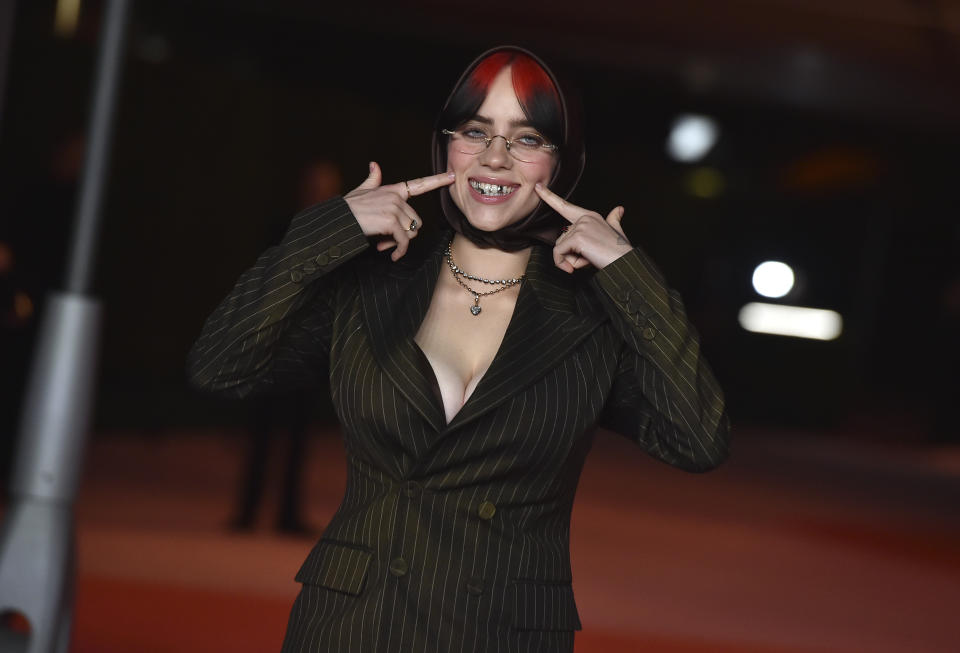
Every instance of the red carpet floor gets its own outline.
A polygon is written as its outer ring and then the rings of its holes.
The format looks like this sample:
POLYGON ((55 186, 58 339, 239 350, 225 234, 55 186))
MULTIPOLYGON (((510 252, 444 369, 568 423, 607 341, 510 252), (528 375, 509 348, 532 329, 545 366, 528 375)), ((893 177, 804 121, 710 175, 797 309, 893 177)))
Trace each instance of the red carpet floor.
MULTIPOLYGON (((602 432, 588 460, 574 512, 572 540, 574 587, 584 627, 577 637, 577 653, 659 652, 670 653, 957 652, 960 648, 956 619, 960 592, 960 451, 943 447, 872 445, 805 434, 737 433, 733 458, 716 472, 691 476, 655 461, 621 438, 602 432)), ((250 534, 235 534, 224 529, 239 478, 244 442, 237 434, 207 432, 99 435, 88 452, 85 478, 77 508, 79 576, 73 650, 82 653, 230 651, 278 651, 297 585, 291 580, 313 539, 271 534, 283 439, 272 457, 261 527, 250 534)), ((345 473, 341 443, 333 434, 315 434, 308 457, 305 493, 308 520, 319 529, 334 511, 343 490, 345 473)))

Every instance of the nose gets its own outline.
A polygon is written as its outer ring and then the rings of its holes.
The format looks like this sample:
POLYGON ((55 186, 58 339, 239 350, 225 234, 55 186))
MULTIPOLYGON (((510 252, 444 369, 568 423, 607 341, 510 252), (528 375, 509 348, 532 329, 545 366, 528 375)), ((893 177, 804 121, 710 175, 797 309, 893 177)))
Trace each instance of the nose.
POLYGON ((507 142, 504 136, 498 135, 494 136, 490 144, 481 154, 481 162, 482 164, 495 169, 502 168, 509 168, 512 164, 512 157, 507 148, 507 142))

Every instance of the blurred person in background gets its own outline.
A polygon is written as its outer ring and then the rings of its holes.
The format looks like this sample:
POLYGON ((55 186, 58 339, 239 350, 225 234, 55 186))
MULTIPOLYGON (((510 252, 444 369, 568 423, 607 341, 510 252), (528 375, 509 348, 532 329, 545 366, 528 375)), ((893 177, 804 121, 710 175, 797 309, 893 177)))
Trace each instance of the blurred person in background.
POLYGON ((620 224, 625 209, 617 205, 605 215, 569 202, 586 160, 578 104, 543 61, 524 49, 501 46, 485 53, 467 67, 441 112, 433 136, 434 175, 388 184, 375 161, 359 188, 295 215, 280 244, 267 249, 208 318, 188 357, 190 380, 198 388, 234 397, 306 387, 327 376, 345 442, 349 472, 343 502, 295 577, 302 585, 289 620, 283 651, 571 651, 580 622, 571 585, 569 525, 577 482, 597 424, 612 429, 668 464, 696 473, 714 468, 728 455, 729 424, 722 392, 700 352, 698 334, 687 320, 681 299, 641 248, 629 242, 620 224), (417 242, 422 222, 410 198, 437 191, 448 226, 433 242, 417 242))
MULTIPOLYGON (((309 390, 300 388, 288 393, 267 395, 253 400, 245 469, 238 492, 235 513, 229 523, 231 529, 241 531, 254 529, 258 508, 262 502, 273 433, 278 429, 286 432, 289 445, 285 448, 281 492, 275 524, 276 531, 293 535, 311 535, 314 530, 304 521, 301 494, 303 470, 307 459, 307 438, 311 412, 309 390)), ((324 202, 342 193, 342 175, 339 167, 329 160, 316 160, 306 165, 301 176, 298 201, 301 208, 324 202)), ((278 233, 271 241, 276 242, 282 234, 278 233)))

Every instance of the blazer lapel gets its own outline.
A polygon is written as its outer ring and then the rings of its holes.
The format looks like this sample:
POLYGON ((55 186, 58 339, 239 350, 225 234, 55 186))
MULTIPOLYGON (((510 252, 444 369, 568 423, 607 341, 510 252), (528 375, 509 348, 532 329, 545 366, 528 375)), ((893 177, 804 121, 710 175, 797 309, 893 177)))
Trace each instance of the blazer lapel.
POLYGON ((441 254, 447 241, 441 237, 417 269, 406 268, 390 263, 381 274, 366 275, 361 285, 363 314, 375 358, 387 376, 434 430, 439 431, 446 426, 444 408, 434 396, 432 370, 424 368, 414 337, 426 314, 441 266, 441 254))

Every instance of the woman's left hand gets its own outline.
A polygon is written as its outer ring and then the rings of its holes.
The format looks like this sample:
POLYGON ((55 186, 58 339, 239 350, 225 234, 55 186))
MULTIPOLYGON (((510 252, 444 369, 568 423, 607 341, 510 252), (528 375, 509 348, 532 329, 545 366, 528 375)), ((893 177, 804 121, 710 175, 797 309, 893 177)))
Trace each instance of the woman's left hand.
POLYGON ((624 213, 624 207, 616 206, 605 219, 599 213, 582 208, 566 201, 539 183, 534 186, 540 198, 571 223, 567 230, 557 239, 553 252, 554 263, 568 273, 591 264, 600 269, 633 249, 622 229, 620 222, 624 213))

